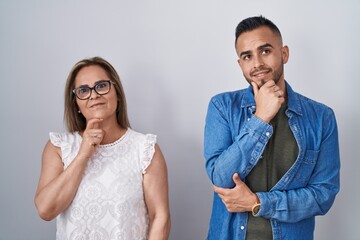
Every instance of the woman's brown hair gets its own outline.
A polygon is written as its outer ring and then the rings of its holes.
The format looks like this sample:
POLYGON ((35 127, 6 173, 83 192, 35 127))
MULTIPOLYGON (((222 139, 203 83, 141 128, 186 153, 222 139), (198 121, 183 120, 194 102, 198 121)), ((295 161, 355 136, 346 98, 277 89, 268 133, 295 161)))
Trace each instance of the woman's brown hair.
POLYGON ((110 80, 114 83, 113 86, 116 92, 118 100, 118 104, 116 112, 117 116, 117 121, 120 126, 121 127, 126 129, 130 127, 130 124, 128 118, 126 101, 124 91, 121 83, 120 78, 113 66, 108 62, 104 59, 100 57, 94 57, 92 58, 84 59, 75 64, 68 75, 65 90, 65 95, 64 118, 65 124, 67 128, 70 132, 80 131, 84 131, 86 127, 86 119, 82 114, 78 112, 78 107, 76 103, 76 97, 73 92, 75 79, 79 71, 83 68, 88 66, 95 65, 99 66, 104 69, 108 76, 110 80))

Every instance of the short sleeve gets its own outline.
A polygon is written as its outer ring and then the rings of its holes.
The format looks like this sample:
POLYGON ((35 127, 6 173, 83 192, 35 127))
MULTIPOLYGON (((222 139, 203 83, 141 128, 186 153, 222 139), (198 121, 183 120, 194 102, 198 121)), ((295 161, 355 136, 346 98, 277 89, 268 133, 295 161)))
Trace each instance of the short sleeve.
POLYGON ((53 145, 57 147, 61 147, 61 134, 56 132, 50 132, 49 134, 50 140, 53 145))
POLYGON ((144 146, 141 158, 142 169, 142 173, 145 174, 146 172, 146 170, 150 164, 153 158, 155 152, 155 148, 156 140, 157 139, 156 135, 151 134, 147 134, 146 133, 145 138, 144 146))
POLYGON ((66 163, 68 158, 71 154, 72 148, 71 143, 74 142, 74 137, 71 135, 65 133, 51 132, 49 133, 50 141, 54 146, 62 148, 61 149, 62 159, 63 159, 65 165, 68 165, 66 163))

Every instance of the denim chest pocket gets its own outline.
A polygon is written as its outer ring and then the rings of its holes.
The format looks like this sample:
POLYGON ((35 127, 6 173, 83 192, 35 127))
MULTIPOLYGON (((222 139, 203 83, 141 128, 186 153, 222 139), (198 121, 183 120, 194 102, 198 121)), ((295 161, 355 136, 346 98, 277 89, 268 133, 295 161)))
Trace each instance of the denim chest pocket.
POLYGON ((296 174, 295 177, 293 184, 297 185, 297 187, 303 187, 307 185, 310 178, 312 174, 318 158, 319 152, 319 150, 306 150, 304 155, 302 159, 297 159, 301 162, 296 174))

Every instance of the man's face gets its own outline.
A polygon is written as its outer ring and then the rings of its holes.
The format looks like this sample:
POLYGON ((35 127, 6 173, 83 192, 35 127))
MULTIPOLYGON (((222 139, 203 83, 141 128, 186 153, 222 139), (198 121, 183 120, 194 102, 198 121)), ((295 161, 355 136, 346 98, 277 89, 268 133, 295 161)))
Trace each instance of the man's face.
POLYGON ((249 83, 253 81, 260 87, 269 80, 274 80, 276 84, 280 83, 284 81, 283 65, 288 62, 289 51, 287 46, 282 46, 282 41, 280 36, 274 33, 265 25, 254 30, 247 32, 241 34, 237 40, 236 45, 236 50, 239 57, 238 62, 242 70, 244 76, 249 83))

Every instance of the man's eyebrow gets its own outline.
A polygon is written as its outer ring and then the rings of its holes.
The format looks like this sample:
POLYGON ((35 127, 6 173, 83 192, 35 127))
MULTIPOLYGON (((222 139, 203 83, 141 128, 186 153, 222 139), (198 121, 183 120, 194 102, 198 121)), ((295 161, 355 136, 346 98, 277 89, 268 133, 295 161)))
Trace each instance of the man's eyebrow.
POLYGON ((251 53, 250 49, 249 51, 245 51, 240 53, 239 56, 240 57, 242 57, 244 55, 249 55, 251 53))
MULTIPOLYGON (((273 48, 273 46, 271 44, 267 43, 266 43, 262 45, 257 48, 259 50, 261 50, 265 48, 273 48)), ((251 54, 251 51, 249 50, 247 51, 241 52, 239 55, 239 57, 242 57, 243 55, 247 55, 251 54)))
POLYGON ((267 43, 265 44, 264 44, 258 47, 257 49, 260 50, 266 48, 274 48, 271 44, 267 43))

